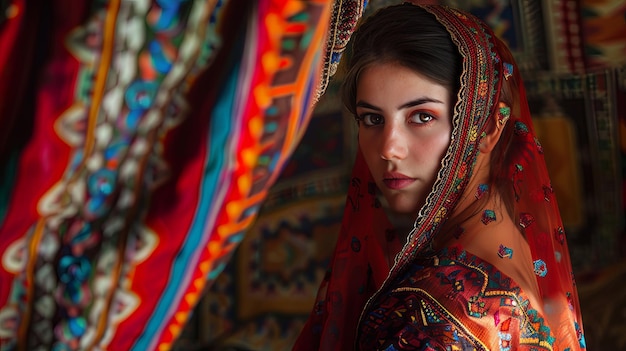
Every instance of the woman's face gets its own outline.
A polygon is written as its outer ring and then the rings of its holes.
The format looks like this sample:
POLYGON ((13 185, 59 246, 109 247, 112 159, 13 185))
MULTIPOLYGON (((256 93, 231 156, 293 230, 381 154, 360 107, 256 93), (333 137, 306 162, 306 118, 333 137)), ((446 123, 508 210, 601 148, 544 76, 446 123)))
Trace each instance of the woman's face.
POLYGON ((414 216, 423 204, 434 183, 444 155, 450 142, 452 109, 451 94, 449 89, 410 69, 396 64, 373 64, 362 72, 357 83, 356 106, 357 118, 359 122, 359 146, 375 181, 393 211, 414 216))

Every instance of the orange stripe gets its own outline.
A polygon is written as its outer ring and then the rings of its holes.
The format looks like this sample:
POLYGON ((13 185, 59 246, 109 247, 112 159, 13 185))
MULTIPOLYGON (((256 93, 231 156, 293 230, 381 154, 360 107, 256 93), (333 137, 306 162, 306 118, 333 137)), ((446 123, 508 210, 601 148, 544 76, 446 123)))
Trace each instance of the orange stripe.
MULTIPOLYGON (((287 158, 286 156, 288 152, 291 152, 294 147, 293 143, 294 139, 301 136, 304 131, 297 131, 296 128, 297 123, 294 121, 294 117, 300 116, 302 101, 298 101, 298 103, 292 103, 290 119, 293 123, 289 123, 287 131, 281 152, 281 159, 277 163, 277 169, 281 169, 287 158)), ((319 49, 323 48, 324 39, 329 25, 320 25, 318 24, 317 29, 310 43, 319 43, 319 49)), ((301 63, 301 67, 313 67, 314 61, 318 54, 319 50, 312 50, 308 49, 306 55, 301 63)), ((300 69, 300 73, 293 87, 304 87, 308 78, 308 74, 302 74, 302 69, 300 69)), ((325 4, 325 8, 320 16, 321 19, 330 18, 330 13, 332 4, 329 2, 325 4)), ((277 179, 280 174, 277 172, 272 175, 269 183, 272 183, 277 179)), ((318 78, 314 87, 316 88, 319 80, 318 78)), ((308 114, 312 113, 312 109, 311 107, 308 114)), ((299 89, 294 89, 295 94, 299 89)), ((321 23, 326 23, 325 21, 321 21, 321 23)), ((308 101, 308 103, 312 103, 312 101, 308 101)), ((316 75, 319 79, 319 74, 316 75)))
MULTIPOLYGON (((83 167, 86 159, 93 149, 94 139, 94 131, 96 127, 98 114, 100 110, 101 101, 103 97, 113 52, 113 45, 115 37, 115 27, 121 0, 111 0, 108 6, 103 35, 103 44, 101 56, 94 86, 88 118, 87 134, 85 140, 83 158, 80 166, 83 167)), ((76 172, 72 177, 76 177, 76 172)))
MULTIPOLYGON (((108 6, 103 35, 103 41, 102 52, 92 96, 88 120, 87 135, 86 135, 83 158, 80 166, 84 166, 85 161, 93 149, 94 139, 93 135, 96 127, 98 114, 100 109, 100 105, 104 92, 113 52, 113 46, 115 38, 115 28, 121 0, 111 0, 108 6)), ((108 317, 108 313, 102 313, 96 326, 96 335, 89 347, 90 349, 97 343, 104 333, 106 322, 108 317)), ((77 178, 77 172, 72 176, 77 178)), ((112 281, 119 281, 115 279, 112 281)))
POLYGON ((26 272, 26 302, 27 300, 26 309, 19 327, 18 334, 18 350, 25 350, 26 348, 28 326, 30 325, 30 319, 34 302, 32 299, 35 284, 30 277, 34 277, 34 269, 38 258, 37 249, 43 235, 43 230, 45 226, 45 219, 39 219, 36 224, 32 237, 29 243, 28 251, 29 253, 29 258, 25 272, 26 272))
POLYGON ((278 97, 282 96, 291 95, 297 92, 296 85, 298 83, 290 83, 286 85, 274 86, 270 87, 270 93, 272 97, 278 97))

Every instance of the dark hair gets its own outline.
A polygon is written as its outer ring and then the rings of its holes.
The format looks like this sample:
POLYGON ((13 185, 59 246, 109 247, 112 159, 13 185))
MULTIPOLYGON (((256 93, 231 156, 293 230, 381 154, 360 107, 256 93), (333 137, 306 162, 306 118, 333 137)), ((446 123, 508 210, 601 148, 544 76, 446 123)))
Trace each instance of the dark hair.
POLYGON ((453 95, 451 101, 455 102, 457 94, 460 88, 460 78, 462 70, 462 58, 446 29, 438 22, 434 16, 418 6, 410 4, 401 4, 381 9, 366 19, 355 32, 352 37, 346 76, 343 81, 343 103, 352 114, 356 116, 356 89, 359 77, 362 71, 373 64, 388 63, 395 63, 415 71, 428 77, 437 83, 449 88, 453 95))

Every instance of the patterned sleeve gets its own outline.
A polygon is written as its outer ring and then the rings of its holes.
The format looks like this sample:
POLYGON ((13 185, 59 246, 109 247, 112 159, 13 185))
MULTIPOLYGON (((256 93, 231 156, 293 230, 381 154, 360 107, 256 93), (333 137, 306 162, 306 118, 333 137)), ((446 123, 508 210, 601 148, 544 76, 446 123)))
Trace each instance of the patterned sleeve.
POLYGON ((422 298, 411 292, 393 294, 387 298, 383 304, 363 318, 361 330, 360 345, 360 350, 383 350, 387 351, 398 350, 446 350, 447 345, 458 345, 467 346, 472 344, 456 332, 455 327, 444 320, 436 318, 434 314, 430 314, 423 308, 427 305, 422 298))
POLYGON ((535 328, 537 323, 532 314, 526 313, 520 308, 503 305, 498 307, 492 305, 488 312, 479 316, 469 316, 459 317, 443 305, 449 302, 456 306, 463 298, 458 296, 448 301, 437 301, 425 291, 418 288, 408 287, 390 293, 379 306, 363 318, 359 341, 360 350, 382 350, 386 351, 401 350, 490 350, 494 349, 506 351, 515 350, 548 350, 545 345, 538 341, 535 328))

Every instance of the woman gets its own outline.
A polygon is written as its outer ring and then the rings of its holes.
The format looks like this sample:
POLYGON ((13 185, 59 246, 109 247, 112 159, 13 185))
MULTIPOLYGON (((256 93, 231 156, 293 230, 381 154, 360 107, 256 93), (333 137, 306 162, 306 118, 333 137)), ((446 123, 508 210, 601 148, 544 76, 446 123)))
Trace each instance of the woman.
POLYGON ((353 48, 344 85, 344 102, 359 124, 359 147, 341 231, 330 270, 323 282, 312 314, 294 348, 329 350, 394 350, 398 349, 441 350, 577 350, 585 348, 580 312, 561 220, 538 140, 534 136, 522 83, 510 52, 486 25, 472 16, 447 7, 404 4, 380 10, 361 25, 353 37, 353 48))

